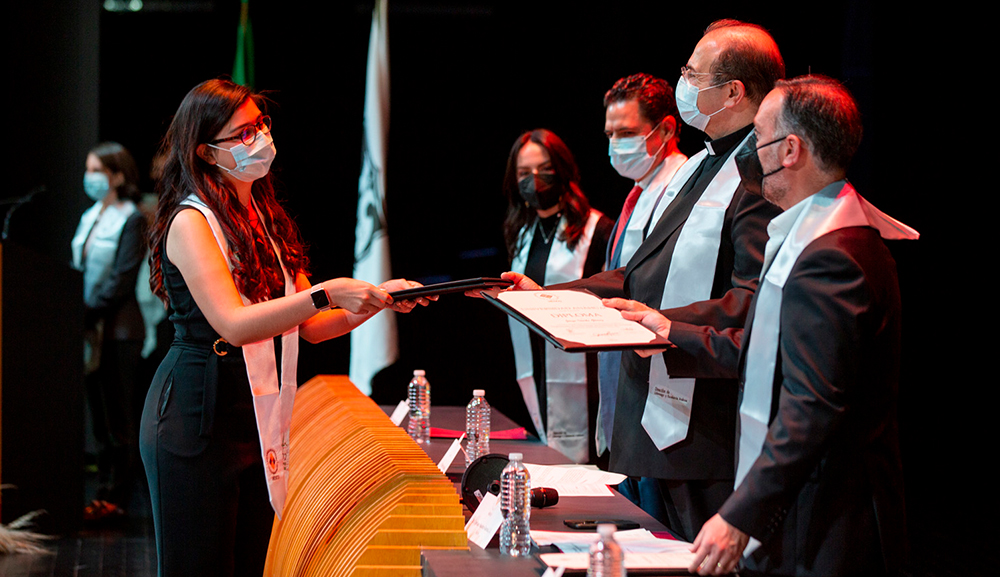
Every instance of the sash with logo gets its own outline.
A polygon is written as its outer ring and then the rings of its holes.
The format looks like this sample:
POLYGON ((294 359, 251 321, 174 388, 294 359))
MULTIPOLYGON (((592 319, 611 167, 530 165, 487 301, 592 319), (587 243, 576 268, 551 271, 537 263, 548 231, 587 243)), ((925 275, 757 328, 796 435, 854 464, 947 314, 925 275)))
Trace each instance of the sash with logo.
MULTIPOLYGON (((643 241, 644 231, 652 213, 662 202, 661 197, 677 172, 684 164, 687 158, 683 153, 676 153, 666 157, 641 193, 623 231, 616 254, 610 254, 612 248, 609 243, 606 266, 607 270, 618 268, 629 261, 643 241)), ((621 351, 603 351, 598 353, 599 371, 599 402, 596 437, 597 455, 604 453, 611 445, 613 426, 621 359, 621 351)), ((618 222, 612 230, 618 230, 618 222)))
POLYGON ((760 283, 747 347, 744 391, 740 408, 739 447, 737 469, 734 487, 739 486, 762 451, 769 424, 775 372, 780 339, 780 317, 783 287, 800 254, 811 242, 828 233, 847 227, 869 226, 878 230, 884 239, 916 239, 919 235, 915 230, 883 213, 857 194, 849 183, 838 181, 802 201, 774 219, 768 226, 769 240, 765 248, 764 273, 760 283))
MULTIPOLYGON (((720 170, 707 187, 691 211, 683 225, 673 252, 659 308, 664 309, 684 306, 711 298, 711 294, 726 212, 741 181, 736 165, 734 152, 740 149, 750 135, 733 148, 720 170)), ((647 397, 641 423, 658 450, 662 450, 684 440, 688 433, 695 383, 694 378, 673 378, 669 376, 662 354, 651 357, 647 397)), ((678 171, 665 194, 672 200, 702 162, 709 151, 704 150, 694 156, 678 171)), ((652 215, 656 222, 661 217, 665 206, 652 215)))
MULTIPOLYGON (((529 331, 522 323, 509 318, 509 323, 515 358, 517 381, 532 421, 543 442, 559 451, 578 464, 588 461, 588 425, 586 356, 562 351, 545 342, 545 354, 547 405, 547 431, 542 425, 537 387, 534 379, 529 331)), ((603 214, 592 209, 574 251, 558 238, 566 227, 565 218, 560 220, 551 245, 544 279, 540 279, 543 285, 562 283, 582 278, 584 266, 597 224, 603 214)), ((524 272, 536 226, 532 226, 521 231, 521 249, 514 259, 511 267, 514 272, 524 272)))
MULTIPOLYGON (((287 493, 289 434, 292 411, 297 385, 298 326, 283 333, 281 339, 281 384, 279 389, 274 343, 270 338, 242 346, 248 377, 250 383, 269 496, 270 503, 280 520, 287 493)), ((217 219, 212 210, 193 194, 180 203, 197 208, 206 218, 229 267, 233 269, 228 245, 217 219)), ((285 296, 296 293, 295 281, 282 263, 278 246, 264 230, 276 256, 285 280, 285 296)), ((245 306, 252 304, 245 295, 239 294, 245 306)), ((251 210, 257 210, 255 203, 251 202, 251 210)))

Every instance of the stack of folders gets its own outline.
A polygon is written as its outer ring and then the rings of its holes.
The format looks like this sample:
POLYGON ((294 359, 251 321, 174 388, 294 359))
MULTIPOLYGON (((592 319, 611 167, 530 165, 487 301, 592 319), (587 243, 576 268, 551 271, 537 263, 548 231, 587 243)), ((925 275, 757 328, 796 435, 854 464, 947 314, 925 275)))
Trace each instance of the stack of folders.
POLYGON ((461 504, 453 484, 438 469, 435 463, 399 427, 393 426, 383 411, 343 376, 317 376, 298 391, 291 427, 289 492, 281 521, 276 518, 270 541, 265 576, 353 575, 360 577, 383 575, 420 576, 420 548, 468 549, 461 504))

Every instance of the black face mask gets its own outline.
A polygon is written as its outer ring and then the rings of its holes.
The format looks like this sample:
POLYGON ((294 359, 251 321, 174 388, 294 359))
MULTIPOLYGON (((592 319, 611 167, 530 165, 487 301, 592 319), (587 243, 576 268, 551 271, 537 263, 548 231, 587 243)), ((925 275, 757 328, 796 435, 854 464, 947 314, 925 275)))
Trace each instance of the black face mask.
POLYGON ((782 170, 784 166, 765 174, 758 155, 758 150, 784 140, 785 137, 773 140, 757 147, 756 133, 752 133, 741 149, 737 151, 735 158, 736 165, 744 187, 747 191, 762 196, 762 187, 764 178, 772 175, 782 170))
POLYGON ((736 153, 735 160, 742 183, 745 189, 752 194, 761 195, 763 179, 763 169, 758 156, 756 148, 756 135, 752 133, 744 145, 736 153))
POLYGON ((520 194, 528 206, 537 210, 547 210, 557 204, 562 194, 562 187, 558 185, 558 177, 553 173, 540 173, 526 176, 518 181, 518 186, 520 194))

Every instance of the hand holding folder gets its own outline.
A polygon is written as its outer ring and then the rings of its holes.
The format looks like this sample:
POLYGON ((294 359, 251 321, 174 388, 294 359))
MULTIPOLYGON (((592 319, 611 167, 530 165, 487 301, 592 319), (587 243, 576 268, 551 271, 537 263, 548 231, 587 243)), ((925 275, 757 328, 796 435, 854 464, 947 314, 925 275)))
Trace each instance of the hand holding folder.
POLYGON ((604 306, 600 298, 586 291, 574 290, 549 290, 500 291, 493 289, 482 293, 488 302, 499 308, 560 349, 570 352, 586 352, 602 350, 651 349, 663 350, 669 346, 669 341, 636 321, 624 318, 617 309, 604 306))
POLYGON ((422 297, 435 299, 440 295, 458 292, 465 292, 480 289, 511 286, 512 282, 501 278, 480 277, 439 283, 391 292, 390 293, 394 300, 409 300, 422 297))

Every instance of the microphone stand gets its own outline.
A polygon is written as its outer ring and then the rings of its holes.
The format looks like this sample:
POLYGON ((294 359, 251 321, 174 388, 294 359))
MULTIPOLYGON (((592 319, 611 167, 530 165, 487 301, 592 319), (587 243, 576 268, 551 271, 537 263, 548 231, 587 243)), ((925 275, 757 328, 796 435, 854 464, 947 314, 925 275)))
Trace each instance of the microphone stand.
POLYGON ((0 201, 0 206, 6 205, 10 205, 6 212, 2 232, 0 235, 0 241, 6 241, 9 234, 9 226, 12 215, 18 208, 32 200, 35 195, 46 190, 45 185, 40 185, 23 196, 17 197, 10 197, 0 201))

